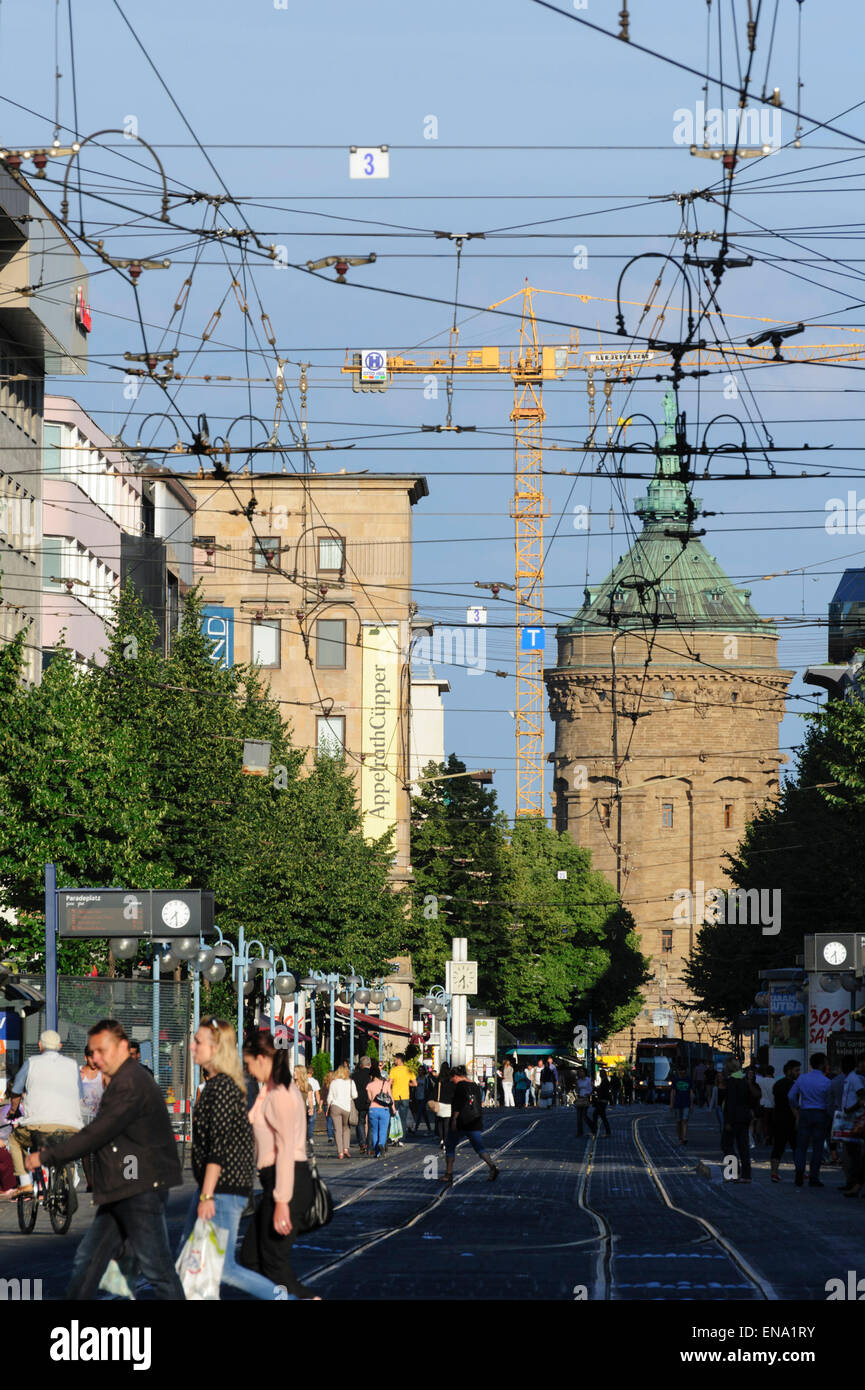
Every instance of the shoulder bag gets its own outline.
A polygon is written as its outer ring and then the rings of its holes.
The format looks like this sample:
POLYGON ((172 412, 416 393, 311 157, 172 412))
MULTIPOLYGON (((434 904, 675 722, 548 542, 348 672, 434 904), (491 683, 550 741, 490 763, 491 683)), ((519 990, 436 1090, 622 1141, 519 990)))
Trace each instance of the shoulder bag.
POLYGON ((295 1221, 296 1229, 301 1232, 308 1232, 327 1225, 333 1218, 333 1199, 325 1183, 319 1174, 313 1140, 308 1140, 308 1160, 312 1182, 313 1194, 312 1202, 306 1213, 295 1221))
POLYGON ((451 1116, 451 1104, 440 1100, 442 1083, 439 1081, 437 1089, 437 1099, 428 1102, 428 1106, 439 1119, 449 1119, 451 1116))

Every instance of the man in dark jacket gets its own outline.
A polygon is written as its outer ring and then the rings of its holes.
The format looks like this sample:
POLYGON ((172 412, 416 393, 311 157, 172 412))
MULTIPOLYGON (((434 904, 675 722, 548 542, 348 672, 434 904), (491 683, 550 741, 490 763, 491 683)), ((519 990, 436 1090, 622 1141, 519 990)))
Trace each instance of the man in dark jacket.
POLYGON ((120 1023, 104 1019, 89 1030, 88 1038, 94 1065, 111 1079, 102 1096, 99 1112, 88 1126, 56 1145, 47 1145, 26 1159, 27 1168, 64 1165, 87 1154, 93 1154, 93 1199, 98 1209, 92 1225, 76 1251, 70 1282, 64 1296, 68 1300, 93 1300, 109 1261, 117 1257, 125 1240, 145 1277, 149 1280, 156 1300, 185 1299, 169 1246, 164 1210, 169 1188, 182 1184, 182 1173, 164 1099, 152 1075, 130 1056, 128 1037, 120 1023))
POLYGON ((724 1120, 722 1140, 725 1159, 724 1172, 725 1178, 743 1183, 751 1183, 750 1136, 750 1125, 755 1105, 751 1087, 738 1061, 729 1057, 724 1066, 726 1081, 723 1116, 724 1120))
POLYGON ((358 1061, 352 1076, 357 1092, 357 1097, 354 1103, 357 1114, 356 1136, 360 1153, 369 1153, 368 1132, 369 1108, 369 1099, 366 1088, 372 1077, 371 1059, 367 1056, 363 1056, 358 1061))

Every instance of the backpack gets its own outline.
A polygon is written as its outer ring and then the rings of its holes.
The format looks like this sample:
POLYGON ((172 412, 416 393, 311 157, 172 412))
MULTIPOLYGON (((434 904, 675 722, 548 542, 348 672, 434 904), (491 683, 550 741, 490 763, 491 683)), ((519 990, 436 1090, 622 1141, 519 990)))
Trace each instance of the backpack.
POLYGON ((469 1082, 467 1086, 467 1094, 458 1115, 460 1125, 465 1127, 478 1121, 482 1118, 482 1103, 480 1091, 476 1084, 469 1082))

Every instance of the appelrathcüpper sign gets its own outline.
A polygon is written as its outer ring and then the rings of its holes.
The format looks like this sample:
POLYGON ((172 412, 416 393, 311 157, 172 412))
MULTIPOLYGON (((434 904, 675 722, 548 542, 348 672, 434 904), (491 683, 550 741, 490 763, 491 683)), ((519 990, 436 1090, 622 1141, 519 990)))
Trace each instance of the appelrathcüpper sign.
POLYGON ((400 629, 398 623, 363 627, 362 694, 362 731, 361 806, 364 836, 375 840, 397 822, 399 677, 400 655, 400 629))

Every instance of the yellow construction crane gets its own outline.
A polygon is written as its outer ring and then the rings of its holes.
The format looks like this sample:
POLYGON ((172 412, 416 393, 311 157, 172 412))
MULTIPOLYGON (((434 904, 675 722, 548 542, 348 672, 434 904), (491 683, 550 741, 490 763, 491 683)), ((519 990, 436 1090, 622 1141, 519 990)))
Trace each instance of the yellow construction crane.
MULTIPOLYGON (((510 417, 514 424, 515 488, 511 512, 515 525, 516 633, 516 688, 517 817, 543 815, 545 697, 543 671, 544 601, 543 523, 546 514, 543 492, 543 383, 564 380, 572 370, 586 372, 589 398, 590 446, 595 440, 595 374, 603 375, 608 439, 613 436, 612 390, 617 381, 631 380, 643 370, 653 373, 670 369, 673 359, 662 351, 612 346, 580 351, 578 331, 572 327, 568 345, 545 345, 539 341, 532 294, 543 293, 589 301, 616 303, 597 296, 542 290, 525 284, 524 288, 488 307, 493 311, 517 298, 523 298, 518 352, 492 345, 457 350, 457 330, 451 330, 447 352, 432 351, 425 361, 377 352, 347 352, 342 372, 351 376, 354 391, 384 391, 393 376, 444 376, 448 386, 447 421, 435 430, 460 433, 465 427, 452 422, 453 376, 509 376, 514 386, 514 402, 510 417)), ((682 356, 680 367, 689 371, 711 366, 747 366, 766 361, 808 361, 847 362, 865 357, 865 338, 859 342, 780 347, 782 335, 766 330, 759 345, 725 352, 713 348, 693 349, 682 356)), ((776 320, 731 314, 724 316, 772 324, 776 320)), ((652 327, 656 333, 666 313, 679 311, 665 308, 652 327)), ((621 301, 638 304, 645 314, 653 306, 649 303, 621 301)))

